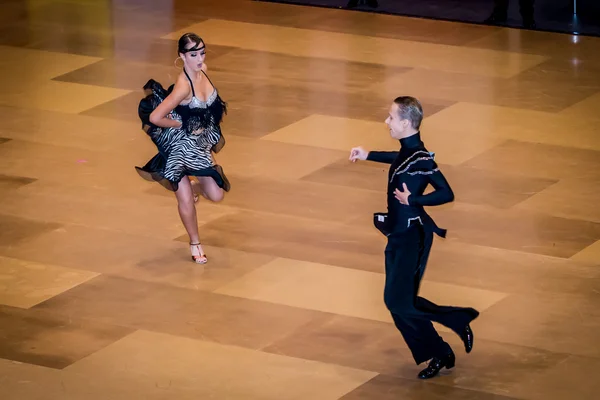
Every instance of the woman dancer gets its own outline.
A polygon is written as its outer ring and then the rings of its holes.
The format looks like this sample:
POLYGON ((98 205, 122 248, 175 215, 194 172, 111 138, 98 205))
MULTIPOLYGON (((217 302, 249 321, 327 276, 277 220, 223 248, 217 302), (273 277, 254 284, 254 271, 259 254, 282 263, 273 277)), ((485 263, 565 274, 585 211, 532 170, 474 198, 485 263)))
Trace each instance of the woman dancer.
POLYGON ((220 151, 225 143, 220 127, 222 117, 227 111, 226 104, 220 97, 215 87, 206 74, 205 54, 205 45, 202 39, 194 33, 186 33, 178 40, 178 53, 183 62, 183 70, 178 77, 176 83, 167 90, 151 78, 144 87, 146 97, 140 101, 139 116, 142 121, 142 127, 158 148, 158 154, 143 167, 135 167, 139 174, 145 179, 158 182, 166 188, 175 192, 178 203, 179 214, 190 239, 190 249, 193 261, 202 264, 207 263, 207 258, 203 251, 199 238, 195 204, 199 194, 211 201, 216 202, 223 200, 224 191, 229 191, 230 185, 220 166, 215 164, 212 154, 220 151), (191 182, 190 177, 195 177, 198 182, 191 182))

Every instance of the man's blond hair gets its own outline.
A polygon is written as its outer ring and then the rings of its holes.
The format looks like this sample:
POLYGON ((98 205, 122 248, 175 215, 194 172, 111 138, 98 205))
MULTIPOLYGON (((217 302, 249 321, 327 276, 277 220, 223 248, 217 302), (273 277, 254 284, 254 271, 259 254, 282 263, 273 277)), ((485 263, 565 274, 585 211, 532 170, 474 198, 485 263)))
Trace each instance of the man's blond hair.
POLYGON ((420 103, 416 98, 408 96, 400 96, 395 99, 394 103, 398 106, 400 118, 409 120, 413 129, 419 130, 423 117, 423 111, 422 107, 420 103))

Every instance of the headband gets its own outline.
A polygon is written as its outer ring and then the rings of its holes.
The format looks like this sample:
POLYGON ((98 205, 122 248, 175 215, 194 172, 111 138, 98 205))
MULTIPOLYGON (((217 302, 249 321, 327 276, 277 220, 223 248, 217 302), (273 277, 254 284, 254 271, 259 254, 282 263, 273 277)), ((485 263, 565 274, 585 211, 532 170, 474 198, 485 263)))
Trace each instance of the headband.
POLYGON ((192 48, 186 49, 180 52, 184 54, 189 52, 198 51, 204 48, 205 48, 205 46, 203 42, 201 42, 199 43, 203 46, 199 47, 198 48, 199 44, 195 44, 192 48))

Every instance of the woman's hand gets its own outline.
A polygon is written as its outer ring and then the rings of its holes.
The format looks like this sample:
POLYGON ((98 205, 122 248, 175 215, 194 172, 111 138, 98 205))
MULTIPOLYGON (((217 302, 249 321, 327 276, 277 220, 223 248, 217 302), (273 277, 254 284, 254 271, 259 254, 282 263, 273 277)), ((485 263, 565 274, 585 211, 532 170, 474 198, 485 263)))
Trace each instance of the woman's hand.
POLYGON ((182 125, 182 122, 176 119, 175 118, 172 114, 169 114, 166 118, 178 124, 177 126, 173 126, 174 128, 181 129, 182 125))

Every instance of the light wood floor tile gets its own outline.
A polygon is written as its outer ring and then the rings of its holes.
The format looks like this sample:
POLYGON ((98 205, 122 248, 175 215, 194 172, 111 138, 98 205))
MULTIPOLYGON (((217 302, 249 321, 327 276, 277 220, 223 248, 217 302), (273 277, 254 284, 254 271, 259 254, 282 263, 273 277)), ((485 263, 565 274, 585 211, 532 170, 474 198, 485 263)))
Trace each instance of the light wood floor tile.
MULTIPOLYGON (((180 338, 143 331, 139 331, 72 366, 69 372, 79 375, 98 375, 113 378, 106 383, 119 385, 123 375, 134 385, 144 387, 150 382, 158 382, 160 386, 170 383, 173 389, 181 388, 184 393, 210 397, 217 395, 233 399, 279 399, 283 396, 292 399, 303 399, 318 396, 324 399, 336 399, 373 377, 375 373, 257 352, 249 350, 180 338), (188 370, 194 370, 199 378, 184 378, 188 370), (120 368, 115 369, 115 362, 120 359, 120 368), (162 360, 160 366, 151 360, 162 360)), ((149 389, 156 390, 153 384, 149 389)), ((113 389, 124 389, 118 386, 113 389)))
POLYGON ((226 173, 244 177, 267 177, 274 179, 296 180, 338 160, 347 157, 347 153, 333 149, 321 148, 313 146, 297 146, 291 143, 272 141, 261 141, 235 136, 227 137, 227 150, 215 156, 219 163, 228 169, 226 173), (277 164, 277 168, 272 167, 277 164))
POLYGON ((389 132, 385 124, 368 121, 321 115, 312 115, 306 118, 263 137, 262 140, 277 141, 293 144, 305 145, 345 151, 349 155, 350 148, 361 145, 370 149, 376 149, 380 148, 396 150, 399 146, 398 142, 389 136, 389 132))
POLYGON ((143 331, 138 331, 108 347, 58 373, 20 368, 16 369, 36 383, 19 388, 14 380, 14 366, 3 362, 0 367, 7 378, 4 385, 24 396, 31 396, 33 388, 45 387, 46 397, 59 396, 66 390, 71 398, 85 398, 96 399, 105 398, 122 399, 143 394, 144 398, 153 399, 176 397, 180 399, 208 398, 224 396, 229 399, 280 399, 284 396, 290 399, 320 398, 325 399, 337 399, 374 377, 376 373, 252 351, 244 349, 143 331), (193 376, 187 374, 191 370, 196 371, 193 376), (87 376, 96 378, 83 379, 87 376))
POLYGON ((596 298, 597 294, 581 293, 582 294, 532 293, 533 294, 512 295, 505 298, 495 304, 479 317, 477 321, 477 326, 479 337, 496 341, 538 348, 559 353, 564 352, 585 357, 599 358, 600 351, 597 347, 597 331, 600 325, 596 298), (576 326, 576 334, 572 333, 576 326))
POLYGON ((76 114, 103 103, 112 100, 129 93, 129 91, 117 89, 110 89, 97 86, 76 84, 63 82, 50 81, 37 84, 34 89, 35 95, 28 93, 21 93, 16 90, 9 89, 0 102, 0 104, 32 109, 38 109, 76 114))
POLYGON ((570 257, 575 260, 593 264, 596 265, 600 265, 600 241, 597 241, 592 244, 581 251, 570 257))
POLYGON ((600 209, 597 205, 600 198, 600 176, 591 178, 566 178, 536 194, 519 204, 519 208, 535 211, 566 218, 578 219, 589 221, 600 222, 600 209))
MULTIPOLYGON (((235 281, 217 289, 216 293, 282 304, 343 315, 389 322, 391 317, 381 300, 385 277, 381 274, 284 259, 277 259, 235 281), (332 287, 344 287, 343 291, 331 292, 332 287), (306 296, 307 291, 312 295, 306 296)), ((484 310, 504 298, 506 294, 496 292, 433 282, 426 282, 421 289, 421 294, 435 303, 451 305, 462 305, 484 310)))
POLYGON ((23 308, 29 308, 99 275, 99 274, 52 265, 29 262, 4 257, 0 257, 0 304, 23 308))
POLYGON ((566 116, 570 117, 574 119, 583 119, 587 120, 592 119, 596 121, 600 119, 600 115, 597 114, 597 110, 600 109, 600 93, 597 93, 581 101, 576 103, 569 107, 563 110, 560 114, 566 116))
MULTIPOLYGON (((596 140, 595 125, 591 119, 575 119, 559 114, 504 107, 464 103, 458 103, 439 112, 425 120, 423 131, 427 140, 429 132, 446 139, 446 141, 456 143, 450 148, 460 150, 462 146, 473 146, 472 142, 477 143, 490 143, 480 153, 490 149, 504 141, 510 140, 535 144, 552 145, 567 149, 572 148, 600 151, 600 146, 596 140)), ((434 147, 437 152, 449 151, 446 146, 438 145, 434 147)), ((428 143, 433 146, 432 141, 428 139, 428 143)), ((527 176, 532 173, 523 171, 527 176)), ((537 155, 532 153, 531 158, 537 155)))
POLYGON ((0 80, 4 87, 7 83, 17 81, 22 84, 28 83, 32 84, 50 80, 58 76, 76 69, 92 64, 101 60, 100 58, 74 55, 58 52, 53 52, 19 48, 19 47, 0 46, 0 50, 3 54, 2 61, 0 61, 0 80), (39 68, 42 64, 45 68, 39 68))

